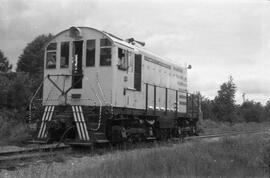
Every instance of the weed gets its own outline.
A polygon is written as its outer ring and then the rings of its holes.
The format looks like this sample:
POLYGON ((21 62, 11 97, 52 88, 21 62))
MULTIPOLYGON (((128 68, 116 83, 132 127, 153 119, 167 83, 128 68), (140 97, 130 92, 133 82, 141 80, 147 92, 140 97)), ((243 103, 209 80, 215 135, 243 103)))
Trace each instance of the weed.
POLYGON ((28 138, 29 134, 27 127, 27 125, 24 121, 21 113, 16 110, 14 110, 10 111, 5 109, 1 109, 0 112, 0 141, 1 139, 0 145, 15 144, 19 144, 28 138))
POLYGON ((94 168, 83 170, 85 171, 76 172, 70 177, 121 177, 191 177, 266 177, 269 160, 269 152, 270 148, 266 142, 269 142, 257 136, 248 137, 232 138, 225 138, 218 142, 205 143, 201 142, 193 144, 187 144, 170 147, 159 147, 151 149, 141 149, 122 153, 114 156, 106 160, 94 168))
POLYGON ((58 162, 63 162, 61 163, 65 162, 66 159, 64 154, 56 154, 53 159, 53 161, 58 162))

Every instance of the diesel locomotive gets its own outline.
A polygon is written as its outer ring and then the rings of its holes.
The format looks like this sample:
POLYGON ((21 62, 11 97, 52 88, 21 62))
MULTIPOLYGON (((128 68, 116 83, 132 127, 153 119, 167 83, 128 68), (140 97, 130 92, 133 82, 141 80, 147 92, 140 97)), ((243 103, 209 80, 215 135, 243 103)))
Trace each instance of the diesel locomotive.
POLYGON ((31 100, 30 107, 30 121, 37 123, 35 138, 35 142, 44 143, 63 140, 67 143, 72 145, 91 145, 95 143, 107 143, 163 139, 197 134, 197 124, 200 114, 200 98, 198 94, 190 94, 187 90, 187 69, 191 66, 180 66, 145 49, 144 43, 131 38, 125 40, 107 32, 88 27, 72 27, 55 35, 45 46, 44 63, 44 79, 31 100), (40 107, 35 106, 36 101, 40 101, 40 107), (43 112, 37 112, 41 108, 43 112))

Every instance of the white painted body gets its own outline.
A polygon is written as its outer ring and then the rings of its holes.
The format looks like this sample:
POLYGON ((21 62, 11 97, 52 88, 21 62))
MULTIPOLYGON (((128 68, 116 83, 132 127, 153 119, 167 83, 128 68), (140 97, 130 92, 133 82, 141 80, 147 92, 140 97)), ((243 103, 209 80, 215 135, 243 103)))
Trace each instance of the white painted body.
MULTIPOLYGON (((67 104, 73 105, 98 106, 110 105, 114 107, 121 107, 139 109, 145 109, 146 102, 145 83, 152 84, 148 86, 148 108, 150 109, 154 107, 154 87, 151 85, 157 85, 156 92, 156 110, 165 110, 165 88, 168 88, 168 102, 167 106, 168 110, 175 110, 175 105, 176 97, 175 90, 181 91, 179 94, 178 112, 186 113, 186 97, 187 85, 186 81, 187 73, 186 67, 178 66, 144 49, 121 40, 110 34, 86 27, 79 27, 81 38, 78 40, 83 40, 82 70, 84 75, 82 83, 82 89, 71 89, 67 94, 67 104), (108 38, 112 43, 112 59, 111 66, 100 66, 100 39, 104 38, 108 38), (135 54, 142 54, 142 72, 141 91, 136 91, 134 88, 134 66, 135 54), (95 67, 86 67, 86 41, 91 39, 96 39, 95 63, 95 67), (131 57, 129 61, 129 66, 126 71, 117 69, 119 61, 118 56, 118 47, 127 50, 131 53, 131 57), (79 99, 70 97, 73 94, 82 94, 79 99)), ((69 28, 55 36, 48 44, 55 42, 57 43, 56 68, 54 69, 45 69, 46 53, 45 51, 44 72, 44 76, 60 74, 72 75, 72 61, 74 57, 72 54, 72 42, 76 40, 70 36, 69 28), (69 54, 69 67, 65 69, 60 69, 60 42, 65 42, 70 41, 69 54)), ((43 91, 43 105, 57 105, 61 103, 59 99, 61 93, 47 78, 44 82, 43 91)), ((65 88, 65 90, 71 87, 71 76, 60 76, 58 77, 51 77, 60 88, 65 88)))

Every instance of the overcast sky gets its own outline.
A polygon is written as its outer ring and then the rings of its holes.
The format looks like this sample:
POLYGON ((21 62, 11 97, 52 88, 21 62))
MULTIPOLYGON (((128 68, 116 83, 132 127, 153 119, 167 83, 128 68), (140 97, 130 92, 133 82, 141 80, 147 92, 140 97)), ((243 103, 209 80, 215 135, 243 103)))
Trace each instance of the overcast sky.
POLYGON ((140 41, 146 42, 146 48, 160 55, 167 57, 180 64, 192 64, 192 69, 188 71, 189 91, 199 91, 204 95, 212 99, 216 95, 220 85, 232 75, 238 90, 236 98, 238 103, 242 102, 241 94, 245 92, 247 99, 265 103, 270 97, 270 1, 266 0, 212 0, 204 1, 200 0, 174 1, 167 0, 163 1, 145 0, 136 1, 132 0, 115 0, 111 1, 99 0, 94 1, 86 0, 64 0, 60 1, 54 0, 50 1, 26 0, 0 0, 0 48, 12 63, 16 65, 18 58, 24 47, 38 35, 51 33, 55 34, 72 26, 88 26, 112 33, 122 38, 133 37, 140 41))

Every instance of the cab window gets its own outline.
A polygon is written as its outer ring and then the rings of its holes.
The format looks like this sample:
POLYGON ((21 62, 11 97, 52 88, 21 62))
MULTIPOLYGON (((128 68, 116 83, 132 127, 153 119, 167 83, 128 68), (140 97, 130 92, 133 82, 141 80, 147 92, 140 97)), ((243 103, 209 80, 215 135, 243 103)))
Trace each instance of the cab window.
POLYGON ((69 64, 69 42, 61 42, 61 53, 60 64, 60 68, 68 68, 69 64))
POLYGON ((56 55, 57 47, 57 43, 51 43, 47 46, 46 51, 46 69, 55 69, 56 67, 56 55))
POLYGON ((101 39, 100 42, 100 46, 103 47, 107 47, 112 45, 110 40, 106 38, 105 39, 101 39))
POLYGON ((130 58, 130 52, 121 48, 118 48, 118 69, 123 70, 127 70, 129 66, 128 65, 130 58))
POLYGON ((86 65, 87 67, 91 66, 95 66, 95 40, 87 40, 86 53, 86 65))
POLYGON ((47 46, 47 50, 56 50, 57 48, 57 43, 51 43, 47 46))
POLYGON ((100 42, 100 66, 111 66, 111 47, 112 45, 110 41, 108 40, 110 39, 101 39, 100 42))

